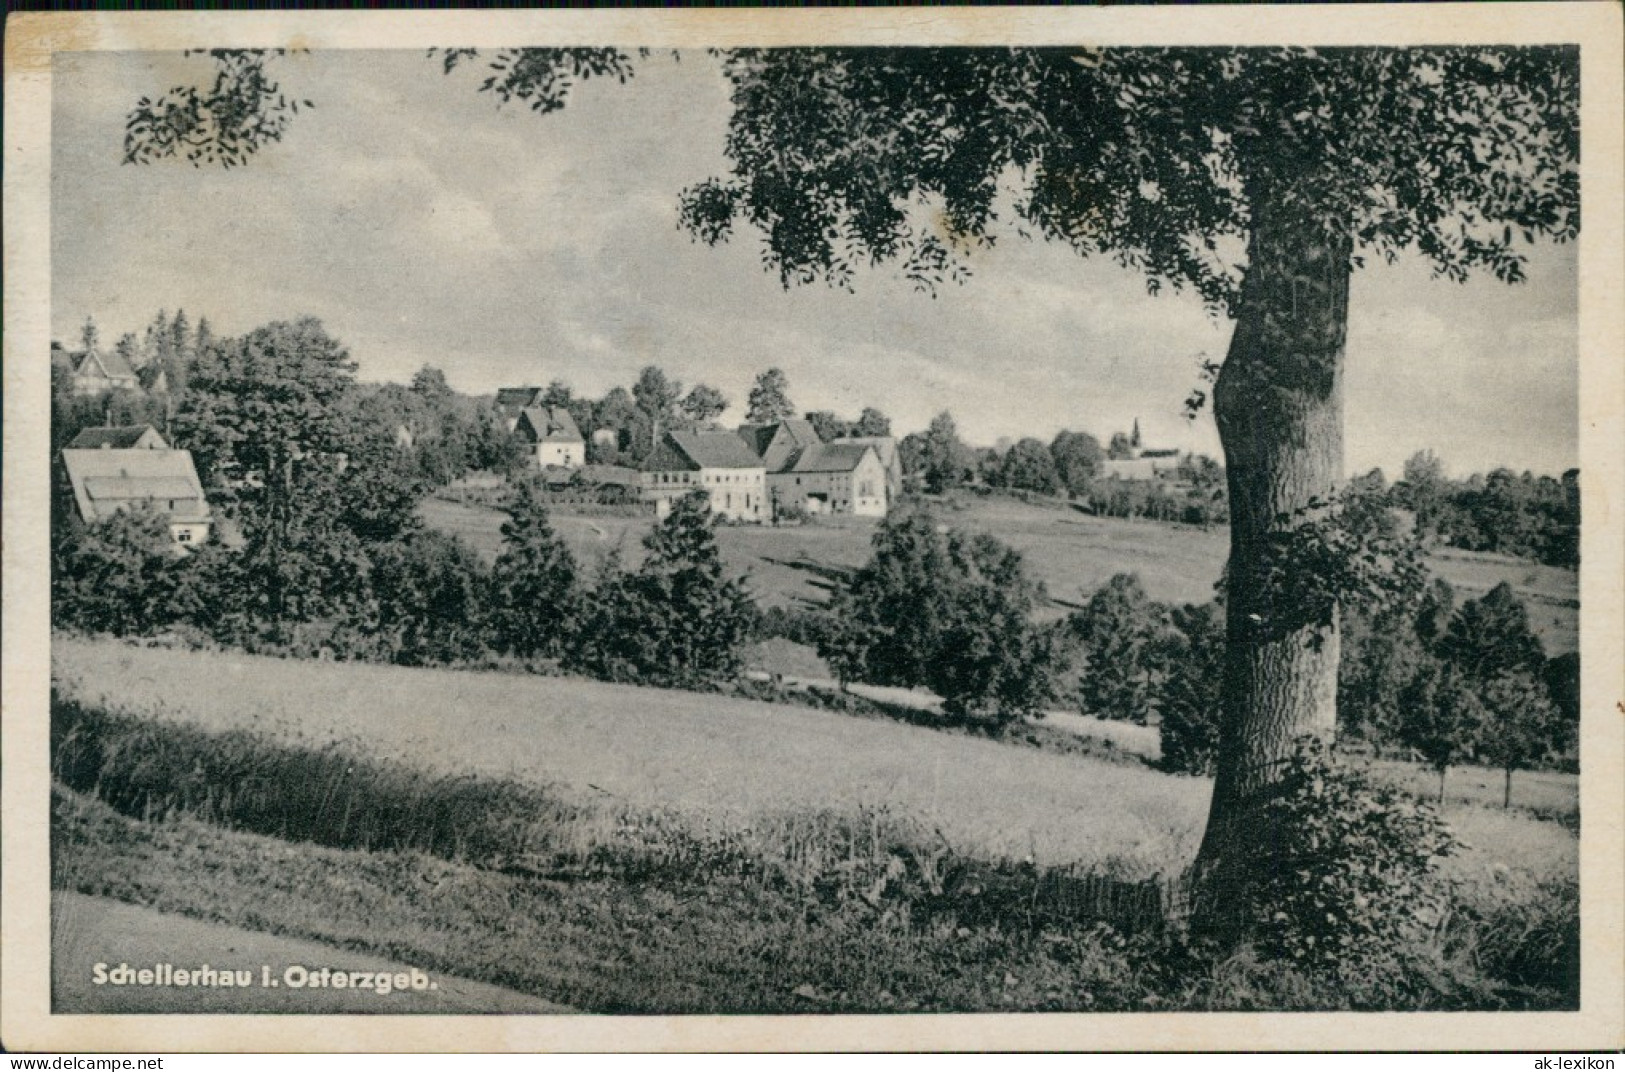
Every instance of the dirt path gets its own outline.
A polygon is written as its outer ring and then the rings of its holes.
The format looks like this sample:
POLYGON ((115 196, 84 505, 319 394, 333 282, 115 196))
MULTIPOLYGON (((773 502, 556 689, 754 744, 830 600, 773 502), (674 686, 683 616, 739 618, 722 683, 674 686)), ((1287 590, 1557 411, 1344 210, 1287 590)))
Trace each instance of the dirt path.
POLYGON ((202 921, 111 900, 58 890, 52 893, 52 1005, 56 1013, 542 1014, 568 1013, 570 1009, 511 990, 420 969, 426 988, 412 989, 412 966, 312 942, 280 937, 202 921), (190 972, 204 968, 249 971, 249 987, 205 985, 114 985, 114 972, 122 963, 135 971, 165 964, 190 972), (371 974, 372 989, 311 985, 310 979, 323 969, 371 974), (407 988, 394 989, 396 974, 407 973, 407 988), (388 976, 390 993, 379 993, 378 976, 388 976), (97 985, 97 964, 104 965, 105 982, 97 985), (279 985, 263 985, 268 978, 279 985))

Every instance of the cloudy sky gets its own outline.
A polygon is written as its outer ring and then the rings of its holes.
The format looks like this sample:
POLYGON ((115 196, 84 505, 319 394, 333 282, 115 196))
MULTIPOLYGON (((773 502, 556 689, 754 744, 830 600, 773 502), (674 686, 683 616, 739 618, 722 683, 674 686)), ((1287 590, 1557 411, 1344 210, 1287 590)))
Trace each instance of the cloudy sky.
MULTIPOLYGON (((71 344, 88 314, 108 341, 144 325, 159 308, 207 316, 219 334, 235 334, 272 320, 314 314, 349 347, 365 380, 404 380, 426 362, 443 368, 454 387, 473 393, 561 378, 589 395, 632 381, 641 365, 658 364, 686 383, 711 382, 735 403, 724 419, 740 419, 753 374, 775 364, 787 372, 797 407, 849 413, 876 404, 906 433, 948 408, 969 440, 981 443, 1078 427, 1104 437, 1138 417, 1150 443, 1219 453, 1210 415, 1188 424, 1180 414, 1201 358, 1223 356, 1230 329, 1182 295, 1147 296, 1139 277, 1056 246, 1011 237, 974 259, 972 280, 929 298, 884 268, 859 276, 852 294, 814 286, 786 291, 762 268, 760 243, 749 230, 713 250, 677 230, 676 193, 722 171, 727 87, 707 56, 650 59, 627 86, 589 83, 563 112, 539 117, 476 93, 477 70, 446 76, 419 52, 327 52, 288 57, 276 69, 287 91, 315 102, 284 138, 240 170, 120 165, 124 113, 137 98, 210 74, 204 59, 133 53, 58 54, 53 117, 53 336, 71 344)), ((1572 246, 1534 248, 1526 286, 1433 281, 1422 262, 1368 268, 1355 276, 1349 342, 1347 458, 1351 471, 1383 466, 1392 476, 1413 450, 1434 448, 1457 475, 1500 465, 1556 473, 1577 463, 1576 268, 1572 246)))

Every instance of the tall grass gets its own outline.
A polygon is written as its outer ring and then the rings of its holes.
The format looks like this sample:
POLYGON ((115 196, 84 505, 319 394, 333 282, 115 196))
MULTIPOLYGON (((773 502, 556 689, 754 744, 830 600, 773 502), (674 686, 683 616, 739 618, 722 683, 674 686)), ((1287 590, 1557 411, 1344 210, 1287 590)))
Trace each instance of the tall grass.
POLYGON ((1166 903, 1181 893, 1179 882, 1124 877, 1105 868, 1039 867, 1029 860, 979 857, 956 851, 940 831, 881 807, 795 812, 737 820, 699 820, 687 813, 570 796, 566 790, 477 775, 442 775, 368 756, 358 742, 299 742, 246 730, 211 731, 190 724, 136 717, 57 697, 53 702, 52 735, 54 776, 70 789, 95 795, 126 816, 151 821, 183 816, 247 832, 342 849, 424 853, 487 869, 556 879, 605 878, 670 886, 735 880, 870 911, 1031 928, 1093 918, 1130 930, 1157 926, 1167 917, 1166 903))

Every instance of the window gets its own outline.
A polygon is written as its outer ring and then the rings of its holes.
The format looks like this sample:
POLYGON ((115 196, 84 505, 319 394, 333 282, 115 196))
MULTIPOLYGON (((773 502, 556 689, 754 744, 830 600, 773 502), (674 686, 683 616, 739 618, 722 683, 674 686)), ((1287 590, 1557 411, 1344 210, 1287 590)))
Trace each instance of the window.
POLYGON ((188 529, 180 529, 175 532, 175 539, 177 543, 188 543, 192 542, 192 532, 188 529))

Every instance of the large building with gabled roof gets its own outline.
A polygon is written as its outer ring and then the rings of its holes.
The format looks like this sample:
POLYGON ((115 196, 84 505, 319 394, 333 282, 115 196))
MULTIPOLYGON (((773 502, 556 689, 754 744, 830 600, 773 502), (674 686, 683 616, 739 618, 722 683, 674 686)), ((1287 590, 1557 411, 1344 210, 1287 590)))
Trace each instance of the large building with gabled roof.
POLYGON ((737 435, 764 464, 774 517, 791 510, 812 514, 845 513, 866 516, 884 516, 900 491, 900 474, 894 488, 886 458, 889 453, 894 466, 896 461, 895 441, 886 436, 823 442, 810 421, 791 419, 772 424, 747 424, 740 427, 737 435))
POLYGON ((543 468, 554 467, 573 469, 585 465, 585 442, 571 414, 563 407, 529 406, 520 410, 513 433, 526 443, 537 465, 543 468))
POLYGON ((643 498, 655 502, 658 515, 665 516, 673 502, 697 491, 707 494, 713 512, 735 520, 761 522, 770 516, 765 467, 761 458, 735 433, 722 431, 668 431, 643 464, 643 498))
POLYGON ((885 469, 874 446, 837 440, 801 449, 779 470, 767 474, 770 493, 777 510, 796 507, 810 514, 838 513, 875 517, 884 517, 888 507, 888 491, 885 469))

